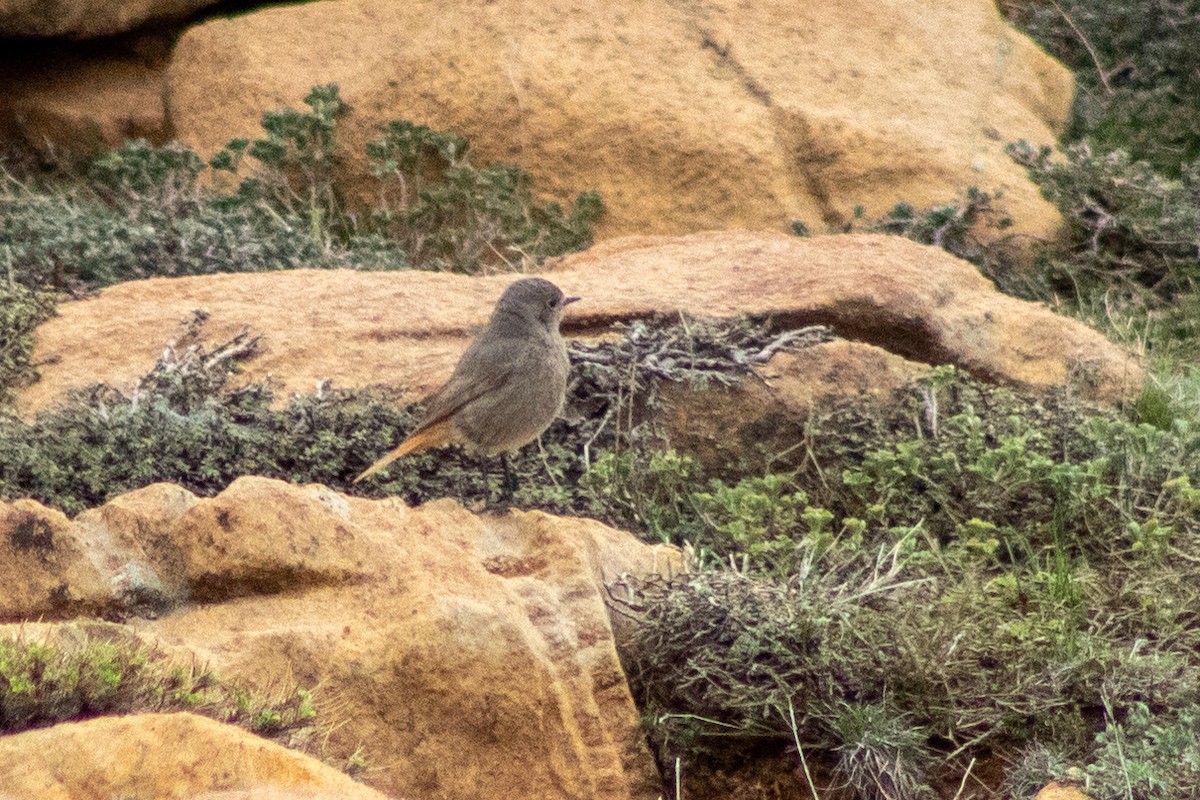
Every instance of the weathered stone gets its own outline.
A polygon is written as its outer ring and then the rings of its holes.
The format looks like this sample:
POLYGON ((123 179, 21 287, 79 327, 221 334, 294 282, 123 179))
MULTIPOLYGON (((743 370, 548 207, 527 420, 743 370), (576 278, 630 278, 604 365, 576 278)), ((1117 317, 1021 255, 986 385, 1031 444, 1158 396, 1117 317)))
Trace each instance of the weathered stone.
POLYGON ((314 760, 237 728, 187 713, 103 717, 0 737, 0 796, 8 800, 109 800, 114 797, 141 797, 171 800, 204 796, 208 798, 253 798, 259 800, 280 798, 385 800, 385 796, 314 760))
POLYGON ((85 539, 65 515, 31 500, 22 499, 9 503, 0 502, 0 622, 42 618, 53 619, 98 612, 108 604, 110 596, 104 575, 93 562, 85 539))
POLYGON ((725 0, 688 4, 649 2, 527 4, 504 0, 478 5, 418 1, 342 0, 271 8, 197 25, 180 38, 170 69, 170 121, 180 137, 209 155, 234 137, 258 135, 261 114, 287 104, 297 108, 312 85, 336 82, 353 111, 339 123, 347 163, 339 175, 348 194, 375 199, 362 149, 388 120, 405 119, 467 135, 474 142, 475 164, 508 161, 529 170, 543 195, 564 202, 585 189, 599 190, 609 208, 600 236, 740 228, 784 230, 796 218, 814 227, 851 220, 857 205, 878 216, 903 200, 919 207, 948 202, 970 186, 1003 193, 1005 207, 1020 232, 1051 233, 1060 218, 1002 149, 1011 141, 1053 142, 1069 116, 1074 83, 1068 71, 1003 21, 992 0, 958 0, 937 4, 854 2, 798 3, 782 0, 747 5, 725 0))
POLYGON ((1035 795, 1034 800, 1091 800, 1090 796, 1083 792, 1076 786, 1068 784, 1055 782, 1052 782, 1044 787, 1035 795))
POLYGON ((929 366, 909 361, 876 346, 841 339, 792 351, 777 352, 767 364, 755 369, 757 379, 749 379, 732 386, 712 386, 698 392, 685 383, 662 382, 659 387, 662 404, 656 419, 670 447, 697 460, 709 475, 738 470, 739 459, 778 455, 791 449, 804 440, 804 427, 810 413, 824 410, 843 402, 864 397, 881 398, 928 372, 929 366))
MULTIPOLYGON (((1062 385, 1080 372, 1092 376, 1083 394, 1113 402, 1141 388, 1142 371, 1137 361, 1095 331, 1042 305, 1003 295, 971 265, 939 250, 896 237, 860 235, 805 238, 746 232, 724 232, 675 237, 632 237, 601 244, 566 258, 547 276, 584 301, 572 305, 563 327, 568 336, 605 333, 613 321, 680 312, 712 316, 767 315, 790 324, 826 323, 840 336, 919 364, 954 364, 982 379, 1036 390, 1062 385)), ((42 379, 17 395, 18 408, 27 415, 99 380, 130 391, 195 307, 210 312, 206 332, 215 340, 233 336, 247 325, 266 334, 265 351, 246 365, 243 380, 263 380, 269 373, 281 399, 291 392, 311 392, 325 379, 340 387, 384 386, 403 400, 415 402, 445 381, 476 327, 483 324, 510 276, 469 277, 449 274, 297 270, 284 272, 143 280, 110 287, 94 299, 60 304, 58 316, 37 328, 35 353, 42 379)), ((799 367, 803 380, 781 379, 793 396, 814 373, 799 367)), ((846 380, 845 371, 829 370, 836 384, 846 380)), ((860 385, 865 371, 859 368, 851 382, 860 385)), ((784 377, 789 369, 770 367, 784 377)))
MULTIPOLYGON (((591 520, 555 518, 539 512, 476 516, 449 499, 412 509, 397 501, 347 497, 319 485, 299 487, 264 478, 243 477, 213 499, 199 499, 165 484, 145 488, 80 515, 74 522, 25 500, 0 508, 0 527, 14 553, 31 551, 34 561, 0 558, 1 580, 20 589, 18 569, 37 572, 42 586, 87 568, 97 599, 56 610, 60 617, 113 606, 117 575, 128 575, 131 561, 160 576, 165 599, 159 617, 94 628, 28 624, 0 630, 0 636, 124 635, 183 659, 203 663, 234 685, 269 693, 283 683, 319 688, 314 703, 334 726, 328 745, 331 756, 345 758, 363 748, 371 784, 396 796, 470 798, 486 785, 492 795, 552 800, 570 798, 655 799, 661 788, 617 654, 606 603, 606 584, 624 575, 679 572, 682 560, 676 548, 647 545, 591 520)), ((180 735, 177 722, 156 722, 149 728, 83 728, 100 737, 129 738, 125 745, 88 747, 75 772, 58 766, 83 746, 74 726, 60 726, 36 741, 61 753, 29 771, 29 783, 13 784, 14 797, 186 796, 205 790, 264 791, 309 783, 276 781, 276 765, 255 777, 239 766, 266 748, 240 744, 220 759, 208 750, 227 746, 205 732, 212 723, 183 716, 190 728, 180 735), (96 770, 92 760, 115 764, 90 793, 70 788, 96 770), (142 761, 154 761, 153 777, 138 777, 142 761)), ((28 752, 17 744, 33 733, 0 738, 0 776, 28 752)), ((4 601, 10 609, 27 597, 32 611, 6 613, 11 620, 39 616, 45 604, 38 592, 13 592, 4 601)))

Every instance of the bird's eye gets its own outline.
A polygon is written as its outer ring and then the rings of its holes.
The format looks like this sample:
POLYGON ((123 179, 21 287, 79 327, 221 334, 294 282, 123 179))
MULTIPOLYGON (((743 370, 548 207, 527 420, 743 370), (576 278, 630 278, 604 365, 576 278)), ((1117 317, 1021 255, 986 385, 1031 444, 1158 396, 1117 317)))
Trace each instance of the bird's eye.
POLYGON ((555 299, 552 298, 547 301, 547 309, 553 309, 557 307, 558 303, 559 302, 555 299))

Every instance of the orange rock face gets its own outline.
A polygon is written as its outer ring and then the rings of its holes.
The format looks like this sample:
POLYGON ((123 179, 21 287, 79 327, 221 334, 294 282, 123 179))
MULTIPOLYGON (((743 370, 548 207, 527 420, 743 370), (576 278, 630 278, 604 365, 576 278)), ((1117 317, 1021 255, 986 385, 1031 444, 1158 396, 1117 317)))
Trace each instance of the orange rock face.
POLYGON ((843 401, 864 397, 883 397, 928 372, 928 366, 907 360, 874 345, 836 340, 789 352, 779 352, 766 365, 754 369, 758 380, 744 380, 733 386, 712 386, 697 392, 685 383, 663 383, 659 389, 663 403, 657 420, 667 441, 675 449, 698 460, 708 474, 721 474, 747 456, 762 451, 774 453, 786 452, 804 440, 804 426, 810 411, 819 411, 843 401))
POLYGON ((53 157, 86 158, 101 149, 119 147, 126 139, 143 138, 160 144, 171 138, 163 101, 166 84, 165 64, 158 58, 147 58, 135 53, 79 53, 62 44, 42 47, 31 53, 0 53, 0 83, 7 88, 0 100, 0 141, 12 142, 53 157))
POLYGON ((18 500, 12 503, 0 503, 0 622, 31 618, 64 618, 83 613, 95 613, 108 603, 110 597, 104 576, 92 561, 85 535, 59 511, 45 507, 32 500, 18 500))
MULTIPOLYGON (((878 348, 881 371, 888 355, 923 364, 954 364, 983 379, 1037 389, 1063 385, 1076 370, 1084 369, 1095 378, 1083 391, 1112 402, 1141 387, 1142 371, 1137 362, 1096 332, 1041 305, 1001 295, 972 266, 939 250, 895 237, 856 235, 802 239, 783 235, 730 232, 674 237, 633 237, 606 243, 566 258, 548 276, 569 293, 583 296, 563 325, 567 335, 604 333, 614 321, 681 312, 709 316, 770 315, 793 324, 826 323, 841 337, 878 348)), ((246 365, 246 380, 272 378, 282 400, 288 392, 311 392, 323 379, 341 387, 383 386, 405 401, 416 401, 444 382, 477 326, 483 324, 510 276, 467 277, 447 274, 299 270, 275 273, 153 279, 111 286, 94 299, 61 304, 58 316, 37 329, 34 357, 42 379, 17 395, 18 409, 27 416, 64 397, 68 391, 102 381, 130 391, 196 307, 209 311, 208 336, 228 338, 246 326, 265 335, 265 351, 246 365)), ((864 369, 826 371, 837 381, 861 382, 864 369)), ((822 367, 792 370, 803 382, 822 367)), ((785 357, 772 369, 782 377, 790 371, 785 357)))
POLYGON ((1033 800, 1091 800, 1090 796, 1085 793, 1075 786, 1056 782, 1052 782, 1039 791, 1033 800))
POLYGON ((34 0, 4 0, 0 5, 0 37, 63 37, 77 39, 110 36, 131 31, 150 20, 185 16, 197 9, 216 4, 214 0, 107 0, 100 2, 89 0, 70 0, 48 4, 34 0))
POLYGON ((185 33, 170 66, 169 119, 179 137, 209 155, 234 137, 257 134, 261 113, 283 105, 299 106, 310 86, 336 81, 354 111, 341 123, 350 164, 342 179, 351 192, 370 196, 361 149, 387 120, 404 119, 466 134, 475 144, 477 163, 513 162, 530 171, 540 192, 561 202, 588 188, 600 191, 610 209, 601 236, 740 228, 783 230, 795 218, 814 226, 848 220, 858 204, 878 216, 902 200, 921 207, 946 202, 971 186, 1004 193, 1006 206, 1021 232, 1050 232, 1060 219, 1002 149, 1010 141, 1052 142, 1068 117, 1074 85, 1068 71, 1003 21, 991 0, 957 0, 930 7, 897 2, 743 3, 721 0, 683 6, 667 2, 458 4, 345 0, 337 3, 286 6, 204 23, 185 33))
POLYGON ((150 797, 166 800, 199 797, 307 798, 311 800, 385 800, 385 796, 320 763, 237 728, 187 713, 149 714, 102 718, 0 737, 0 775, 4 776, 0 796, 8 800, 108 800, 113 797, 150 797))
MULTIPOLYGON (((122 575, 154 576, 162 590, 150 618, 133 616, 122 629, 181 658, 207 664, 233 684, 268 692, 282 682, 317 688, 316 709, 336 726, 328 746, 341 759, 363 748, 369 784, 395 797, 472 798, 485 786, 494 797, 655 799, 661 788, 617 654, 606 605, 605 583, 622 575, 678 572, 681 557, 675 548, 647 545, 593 521, 554 518, 537 512, 478 516, 447 500, 412 509, 395 500, 373 501, 345 496, 318 485, 302 487, 246 476, 212 499, 198 499, 162 483, 121 497, 72 521, 53 519, 55 542, 88 540, 95 610, 139 613, 123 597, 122 575)), ((188 792, 274 786, 276 771, 260 770, 269 780, 209 780, 221 768, 238 777, 243 750, 204 762, 208 738, 194 746, 174 729, 137 735, 112 753, 89 747, 89 756, 119 765, 93 796, 185 796, 183 788, 146 790, 132 775, 142 760, 154 760, 140 736, 165 739, 163 761, 189 775, 188 792)), ((49 760, 29 772, 30 797, 59 780, 57 761, 49 760)), ((0 508, 0 543, 24 536, 10 521, 26 507, 20 502, 0 508)), ((0 739, 0 775, 6 758, 21 759, 20 737, 52 736, 51 730, 0 739)), ((2 607, 13 609, 26 599, 6 577, 0 588, 2 607)), ((43 613, 35 593, 26 614, 7 612, 8 619, 32 619, 43 613)), ((77 567, 63 560, 64 575, 77 567)))

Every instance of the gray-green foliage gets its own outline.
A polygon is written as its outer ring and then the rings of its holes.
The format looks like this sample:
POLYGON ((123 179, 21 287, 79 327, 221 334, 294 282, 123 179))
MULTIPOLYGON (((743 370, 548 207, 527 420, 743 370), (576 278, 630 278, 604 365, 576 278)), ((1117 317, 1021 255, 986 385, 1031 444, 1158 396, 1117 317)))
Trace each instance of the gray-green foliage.
POLYGON ((394 122, 385 127, 383 135, 368 145, 372 173, 379 181, 380 207, 373 212, 371 228, 387 239, 400 242, 414 265, 465 272, 476 272, 481 264, 512 266, 527 260, 539 264, 545 257, 586 247, 591 243, 591 228, 604 212, 599 195, 589 191, 578 196, 569 214, 555 203, 540 205, 533 200, 530 176, 513 165, 499 164, 479 169, 469 165, 469 142, 463 137, 406 122, 394 122))
MULTIPOLYGON (((685 499, 666 493, 675 536, 711 553, 706 570, 646 589, 647 610, 630 654, 631 674, 657 725, 653 732, 668 753, 690 759, 774 740, 783 748, 797 735, 863 797, 923 797, 934 773, 959 779, 971 758, 1038 744, 1057 753, 1054 764, 1083 764, 1098 796, 1167 799, 1194 780, 1188 769, 1169 771, 1166 765, 1200 763, 1200 749, 1186 727, 1200 712, 1200 635, 1191 618, 1200 596, 1193 574, 1200 552, 1199 434, 1181 418, 1164 427, 1131 420, 1114 411, 1081 403, 1067 393, 1040 399, 975 383, 943 370, 898 403, 850 406, 816 419, 804 459, 789 472, 699 488, 694 464, 685 499)), ((645 499, 676 482, 676 476, 608 470, 601 478, 634 482, 645 499)), ((660 457, 658 464, 687 464, 680 458, 660 457)))
POLYGON ((930 732, 919 726, 911 726, 904 715, 898 715, 881 704, 847 704, 829 721, 837 741, 834 749, 838 757, 838 768, 861 800, 911 800, 931 796, 932 792, 927 782, 926 769, 931 761, 926 746, 930 732))
POLYGON ((1200 165, 1183 163, 1179 178, 1168 178, 1155 171, 1147 161, 1136 161, 1123 151, 1099 152, 1087 144, 1070 145, 1064 152, 1065 159, 1054 158, 1050 147, 1035 149, 1022 141, 1009 149, 1012 155, 1029 170, 1030 177, 1062 212, 1067 225, 1067 242, 1046 253, 1050 280, 1060 288, 1078 290, 1109 286, 1146 287, 1169 299, 1185 292, 1194 292, 1200 273, 1200 165))
POLYGON ((156 275, 200 274, 221 271, 255 271, 352 263, 348 253, 324 253, 298 219, 249 204, 226 202, 197 183, 204 166, 195 153, 177 144, 155 147, 137 140, 99 158, 89 169, 85 180, 39 185, 7 176, 0 188, 0 234, 11 243, 9 254, 15 277, 29 287, 85 288, 156 275))
POLYGON ((4 402, 13 388, 36 377, 36 373, 32 366, 33 332, 37 325, 53 314, 53 300, 45 293, 33 290, 14 282, 10 287, 0 280, 0 403, 4 402))
POLYGON ((163 656, 124 638, 116 627, 96 624, 60 629, 54 640, 48 643, 20 637, 0 639, 0 733, 8 734, 35 727, 104 715, 157 711, 188 710, 247 728, 266 736, 276 736, 313 726, 316 714, 309 691, 296 687, 270 700, 225 682, 208 670, 170 663, 163 656))
POLYGON ((533 200, 529 176, 517 167, 499 164, 477 169, 468 162, 466 139, 404 122, 390 123, 367 151, 384 205, 356 210, 343 196, 335 179, 344 162, 336 127, 346 108, 335 85, 315 87, 305 98, 307 110, 284 109, 264 114, 262 138, 233 140, 207 164, 188 148, 175 143, 159 147, 135 140, 99 157, 78 176, 20 179, 0 170, 0 240, 8 244, 4 255, 15 279, 32 288, 94 286, 149 276, 336 266, 376 269, 428 268, 467 271, 539 263, 543 258, 586 246, 604 207, 595 193, 581 194, 570 212, 533 200), (226 180, 205 181, 208 169, 226 180), (407 146, 415 157, 397 156, 407 146))
POLYGON ((1193 2, 1162 2, 1155 0, 1061 0, 1051 3, 1009 0, 1004 3, 1015 22, 1051 53, 1066 63, 1075 72, 1078 88, 1069 140, 1090 139, 1098 152, 1125 150, 1136 160, 1148 160, 1155 169, 1168 175, 1178 175, 1179 165, 1200 159, 1200 108, 1194 99, 1200 95, 1200 56, 1194 44, 1200 36, 1200 16, 1193 2))

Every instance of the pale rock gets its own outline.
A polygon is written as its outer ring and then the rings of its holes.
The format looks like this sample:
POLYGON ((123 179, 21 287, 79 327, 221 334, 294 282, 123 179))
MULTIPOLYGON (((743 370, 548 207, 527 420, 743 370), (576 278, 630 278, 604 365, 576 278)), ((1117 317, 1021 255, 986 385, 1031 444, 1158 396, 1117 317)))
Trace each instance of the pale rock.
MULTIPOLYGON (((1107 402, 1118 401, 1141 389, 1143 372, 1138 360, 1087 326, 1038 304, 1001 294, 973 266, 938 249, 887 235, 849 235, 805 238, 752 232, 714 232, 676 237, 632 237, 611 241, 565 258, 546 276, 583 301, 571 306, 563 328, 569 337, 610 333, 612 323, 656 315, 769 316, 796 326, 826 323, 837 336, 876 348, 880 385, 895 384, 885 373, 911 374, 922 365, 952 364, 984 380, 1034 390, 1059 388, 1081 375, 1080 395, 1107 402), (900 369, 897 358, 913 363, 900 369)), ((383 386, 400 401, 416 402, 442 384, 512 275, 472 277, 440 273, 294 270, 284 272, 153 279, 123 283, 103 290, 97 298, 60 304, 58 315, 36 329, 34 354, 42 379, 17 393, 18 409, 27 416, 99 380, 129 392, 196 307, 209 312, 206 335, 220 342, 248 326, 267 335, 262 353, 245 364, 242 381, 261 381, 270 375, 281 401, 291 392, 308 392, 325 379, 342 388, 383 386)), ((797 402, 798 382, 785 375, 809 376, 815 371, 780 356, 768 367, 797 402)), ((871 372, 857 355, 857 368, 814 365, 816 373, 859 388, 871 372)))
POLYGON ((580 190, 599 190, 610 212, 599 229, 601 238, 633 233, 684 233, 710 229, 785 229, 797 218, 817 229, 850 221, 857 205, 879 216, 901 201, 920 207, 952 201, 970 186, 1001 192, 1017 233, 1052 234, 1061 220, 1003 148, 1013 140, 1053 143, 1069 118, 1074 85, 1070 72, 1004 21, 992 0, 952 0, 932 6, 895 0, 803 3, 778 0, 750 4, 721 0, 684 4, 644 0, 597 4, 575 2, 451 4, 430 1, 342 0, 261 9, 246 15, 208 21, 185 32, 174 53, 169 73, 169 120, 179 136, 208 156, 234 137, 259 135, 261 114, 285 105, 299 108, 312 85, 337 83, 352 112, 339 122, 345 165, 339 172, 343 190, 367 202, 376 198, 362 149, 390 119, 403 119, 464 134, 473 141, 474 163, 511 162, 530 171, 542 196, 568 203, 580 190))
POLYGON ((110 800, 115 797, 140 797, 173 800, 196 797, 255 800, 386 800, 386 796, 313 759, 234 727, 188 713, 139 714, 63 724, 0 737, 0 774, 4 778, 0 796, 10 800, 110 800))

